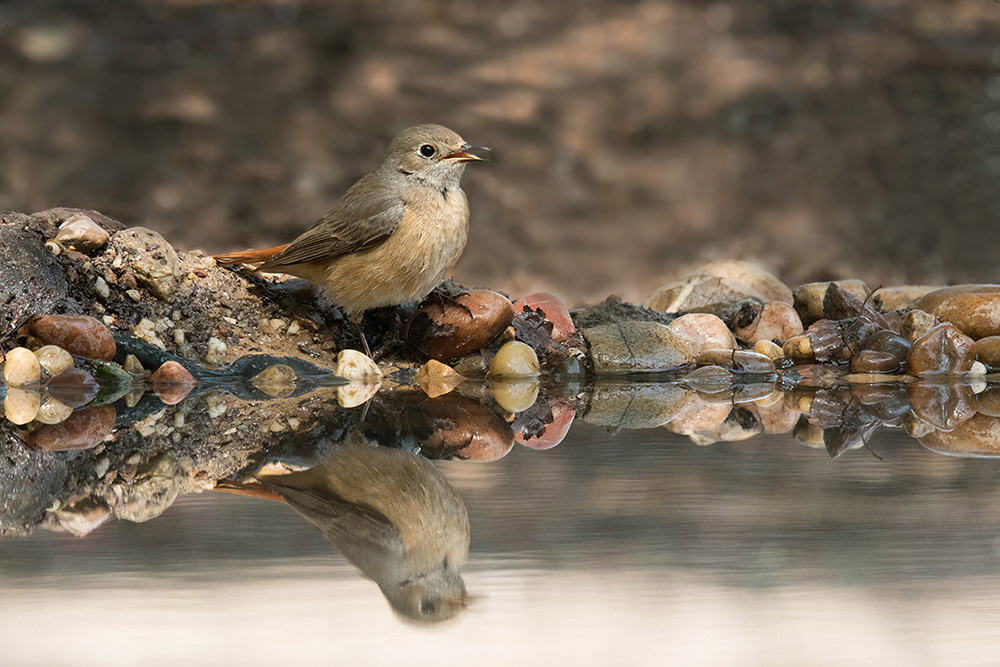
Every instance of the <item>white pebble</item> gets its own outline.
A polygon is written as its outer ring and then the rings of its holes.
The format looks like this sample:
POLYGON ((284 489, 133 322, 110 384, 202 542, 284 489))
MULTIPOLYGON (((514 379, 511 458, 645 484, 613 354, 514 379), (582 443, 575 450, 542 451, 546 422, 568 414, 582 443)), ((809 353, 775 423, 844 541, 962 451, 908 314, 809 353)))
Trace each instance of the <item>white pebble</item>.
POLYGON ((101 277, 97 277, 95 281, 94 286, 95 291, 100 298, 104 299, 108 298, 110 294, 110 290, 105 280, 101 277))
POLYGON ((227 345, 218 338, 213 336, 208 339, 207 350, 205 356, 205 362, 211 365, 218 365, 223 362, 227 349, 227 345))

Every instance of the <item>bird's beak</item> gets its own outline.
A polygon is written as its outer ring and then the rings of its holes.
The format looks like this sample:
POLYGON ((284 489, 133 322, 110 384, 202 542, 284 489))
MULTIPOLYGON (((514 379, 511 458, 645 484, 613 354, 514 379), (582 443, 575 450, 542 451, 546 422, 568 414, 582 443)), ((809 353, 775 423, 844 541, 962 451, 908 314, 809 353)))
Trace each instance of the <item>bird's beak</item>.
POLYGON ((462 148, 445 156, 441 159, 463 162, 468 161, 488 161, 491 148, 480 146, 472 146, 466 143, 462 148), (478 156, 475 152, 483 154, 478 156))

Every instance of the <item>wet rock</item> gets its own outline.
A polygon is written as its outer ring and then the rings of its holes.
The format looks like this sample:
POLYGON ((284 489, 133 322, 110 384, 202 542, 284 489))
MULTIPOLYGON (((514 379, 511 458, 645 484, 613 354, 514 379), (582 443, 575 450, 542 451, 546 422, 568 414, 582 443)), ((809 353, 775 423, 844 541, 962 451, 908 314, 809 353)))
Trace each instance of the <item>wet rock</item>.
POLYGON ((115 341, 109 329, 100 321, 90 316, 70 314, 46 315, 34 318, 20 330, 43 345, 55 345, 64 349, 71 354, 91 359, 112 360, 116 353, 115 341))
POLYGON ((41 374, 41 368, 37 358, 28 348, 16 347, 6 354, 3 366, 3 381, 7 386, 15 387, 39 382, 41 374))
POLYGON ((102 246, 109 240, 110 234, 85 214, 77 214, 64 221, 59 227, 54 241, 64 246, 88 255, 102 246))
POLYGON ((69 368, 59 375, 51 379, 48 385, 48 390, 51 397, 74 409, 88 404, 95 399, 99 391, 98 383, 90 373, 78 368, 69 368))
POLYGON ((498 405, 508 412, 513 413, 518 413, 528 409, 534 404, 538 397, 539 391, 539 384, 537 380, 495 379, 491 378, 489 383, 491 392, 498 405))
POLYGON ((699 366, 706 365, 715 365, 730 369, 751 373, 772 373, 776 370, 773 361, 765 355, 750 350, 710 350, 700 354, 696 361, 699 366))
POLYGON ((29 217, 20 214, 4 213, 5 217, 11 221, 7 224, 0 223, 0 246, 4 251, 3 260, 0 264, 0 305, 0 331, 8 331, 23 319, 32 314, 50 312, 65 306, 68 295, 69 284, 60 261, 45 246, 41 235, 29 227, 29 217))
POLYGON ((125 359, 122 365, 123 370, 135 376, 143 376, 147 373, 140 360, 134 354, 128 354, 125 359))
POLYGON ((860 348, 863 341, 876 330, 875 325, 863 318, 856 318, 848 321, 816 320, 803 335, 790 338, 783 347, 784 356, 799 364, 809 364, 814 362, 827 363, 839 363, 849 360, 856 350, 860 348))
POLYGON ((961 457, 980 458, 991 458, 1000 456, 1000 419, 981 413, 973 416, 957 426, 950 432, 935 430, 919 438, 919 442, 925 447, 941 454, 961 457))
POLYGON ((34 352, 39 364, 49 377, 57 376, 68 369, 74 367, 74 361, 72 355, 65 350, 55 345, 46 345, 34 352))
POLYGON ((1000 417, 1000 386, 990 385, 982 392, 977 395, 978 412, 993 417, 1000 417))
POLYGON ((576 412, 572 407, 564 403, 556 402, 551 405, 551 421, 544 425, 543 429, 539 432, 528 435, 520 433, 515 434, 515 442, 536 450, 545 450, 553 448, 563 441, 574 421, 576 412))
MULTIPOLYGON (((804 326, 808 326, 816 321, 824 318, 824 301, 831 282, 815 282, 802 285, 793 290, 794 305, 804 326)), ((866 285, 860 280, 840 280, 835 282, 842 288, 862 300, 868 296, 869 291, 866 285)))
POLYGON ((953 375, 969 372, 975 359, 974 341, 952 324, 945 322, 932 329, 914 342, 907 358, 907 373, 917 376, 940 375, 953 375))
POLYGON ((602 302, 593 306, 571 313, 577 330, 626 321, 642 321, 657 322, 665 325, 676 319, 676 315, 656 311, 648 308, 625 302, 615 295, 610 295, 602 302))
POLYGON ((666 326, 658 323, 629 321, 620 323, 603 325, 582 330, 582 335, 588 342, 595 373, 602 375, 636 372, 669 370, 686 365, 691 361, 689 354, 689 339, 666 326))
POLYGON ((342 351, 338 354, 337 361, 336 375, 356 382, 379 382, 382 377, 382 372, 371 358, 359 351, 347 349, 342 351))
POLYGON ((104 501, 98 498, 87 498, 71 504, 60 506, 55 515, 60 525, 76 537, 83 537, 105 523, 110 516, 110 512, 104 501))
POLYGON ((715 315, 704 313, 689 313, 679 317, 669 324, 669 328, 689 340, 688 356, 693 359, 706 350, 735 349, 737 345, 733 334, 722 320, 715 315))
POLYGON ((909 401, 905 386, 897 382, 891 383, 851 383, 851 394, 864 406, 867 413, 880 420, 887 422, 894 421, 909 411, 909 401))
POLYGON ((775 276, 758 264, 737 260, 724 260, 711 263, 700 268, 691 275, 714 276, 730 280, 743 284, 751 289, 765 301, 778 301, 793 305, 793 297, 791 289, 775 276))
POLYGON ((512 449, 514 442, 514 433, 511 426, 489 409, 473 399, 453 393, 432 399, 426 399, 418 404, 416 411, 410 412, 413 430, 421 445, 421 452, 430 458, 452 458, 481 462, 495 461, 503 457, 512 449))
POLYGON ((851 370, 856 373, 893 373, 900 372, 904 367, 911 348, 910 342, 900 335, 888 330, 882 330, 871 335, 863 342, 863 347, 851 360, 851 370))
POLYGON ((885 287, 878 290, 877 294, 881 301, 883 310, 887 311, 896 310, 910 310, 916 308, 918 300, 929 293, 941 289, 941 286, 915 285, 904 285, 900 286, 885 287))
POLYGON ((804 419, 800 419, 793 430, 793 437, 802 444, 808 447, 816 449, 826 449, 826 444, 824 437, 824 430, 820 427, 804 419))
POLYGON ((736 442, 746 440, 759 434, 762 430, 753 415, 741 408, 732 410, 724 421, 713 429, 694 431, 687 434, 692 443, 699 446, 706 446, 720 442, 736 442))
POLYGON ((61 423, 43 425, 30 431, 26 439, 29 444, 37 449, 47 451, 61 451, 90 449, 102 442, 113 430, 117 415, 114 405, 105 405, 76 411, 61 423))
POLYGON ((716 403, 707 401, 695 394, 691 394, 683 406, 677 413, 665 426, 673 432, 690 436, 697 433, 710 433, 719 428, 729 416, 733 406, 729 403, 725 402, 716 403))
POLYGON ((980 339, 974 343, 974 348, 975 358, 992 371, 1000 370, 1000 336, 989 336, 980 339))
POLYGON ((917 302, 918 308, 938 317, 942 322, 950 322, 967 335, 975 339, 996 335, 1000 335, 1000 285, 958 285, 937 290, 926 295, 917 302))
POLYGON ((939 321, 937 317, 921 310, 913 310, 904 315, 900 328, 900 333, 903 337, 912 342, 929 332, 932 328, 938 325, 939 321))
POLYGON ((40 394, 36 391, 14 387, 8 387, 6 396, 3 403, 4 415, 8 421, 16 425, 25 425, 35 419, 38 414, 41 404, 40 394))
POLYGON ((916 382, 907 385, 907 395, 912 414, 939 431, 951 431, 972 417, 977 412, 977 399, 971 388, 965 385, 916 382))
POLYGON ((133 227, 116 233, 111 240, 114 250, 127 261, 127 267, 139 283, 144 286, 158 298, 164 301, 171 301, 178 286, 186 274, 185 267, 174 249, 160 234, 142 227, 133 227))
POLYGON ((491 363, 489 373, 490 377, 532 377, 538 375, 540 367, 537 355, 531 347, 519 341, 509 341, 498 350, 491 363))
POLYGON ((290 396, 295 390, 297 377, 295 371, 290 366, 283 364, 275 364, 263 370, 253 377, 250 381, 253 386, 265 394, 275 398, 290 396))
POLYGON ((759 341, 775 341, 779 344, 783 344, 791 337, 802 334, 803 326, 798 314, 794 307, 782 301, 773 301, 764 304, 759 315, 749 324, 734 330, 735 336, 744 342, 753 344, 759 341))
POLYGON ((573 337, 575 333, 575 327, 568 310, 562 300, 554 294, 543 292, 538 292, 524 296, 513 303, 514 312, 524 312, 527 307, 536 310, 541 310, 545 319, 553 324, 551 336, 554 341, 563 342, 573 337))
POLYGON ((449 301, 425 303, 407 323, 404 334, 407 345, 424 357, 446 362, 456 360, 479 351, 508 327, 514 318, 514 310, 511 302, 498 293, 486 290, 472 290, 449 301))
POLYGON ((890 329, 888 322, 882 314, 875 306, 879 301, 878 297, 872 297, 862 298, 855 295, 835 282, 828 286, 823 303, 823 315, 825 319, 834 320, 848 320, 854 318, 864 318, 875 324, 880 329, 890 329))
POLYGON ((176 361, 167 361, 162 364, 153 375, 151 380, 153 390, 162 402, 167 405, 174 405, 182 401, 192 390, 198 382, 185 367, 176 361))
POLYGON ((73 409, 60 401, 50 396, 41 406, 35 420, 41 424, 57 424, 63 422, 73 413, 73 409))
POLYGON ((462 376, 451 367, 432 358, 418 370, 414 378, 416 383, 429 397, 434 398, 451 392, 462 380, 462 376))
POLYGON ((740 283, 721 277, 695 275, 683 280, 666 285, 655 292, 643 305, 653 310, 668 313, 690 312, 711 313, 728 322, 744 303, 762 305, 765 299, 751 288, 740 283))
POLYGON ((773 361, 784 358, 784 353, 782 347, 769 340, 758 340, 754 345, 754 351, 767 357, 773 361))
POLYGON ((131 484, 124 486, 121 500, 113 506, 112 511, 117 518, 139 523, 155 518, 163 513, 173 504, 183 487, 185 477, 179 465, 170 453, 164 453, 138 466, 135 477, 131 484))
POLYGON ((349 409, 365 404, 375 396, 381 386, 381 381, 352 381, 352 383, 344 386, 337 387, 337 391, 338 403, 341 407, 349 409))
POLYGON ((583 419, 589 423, 604 426, 614 431, 625 429, 653 428, 661 426, 673 420, 688 403, 693 395, 691 391, 679 386, 664 384, 611 384, 599 383, 594 386, 588 410, 583 419))
POLYGON ((704 365, 686 374, 683 379, 686 385, 698 392, 711 394, 726 391, 733 385, 733 374, 729 369, 716 365, 704 365))
POLYGON ((482 378, 486 376, 489 366, 484 357, 480 354, 475 354, 461 360, 453 369, 464 378, 482 378))

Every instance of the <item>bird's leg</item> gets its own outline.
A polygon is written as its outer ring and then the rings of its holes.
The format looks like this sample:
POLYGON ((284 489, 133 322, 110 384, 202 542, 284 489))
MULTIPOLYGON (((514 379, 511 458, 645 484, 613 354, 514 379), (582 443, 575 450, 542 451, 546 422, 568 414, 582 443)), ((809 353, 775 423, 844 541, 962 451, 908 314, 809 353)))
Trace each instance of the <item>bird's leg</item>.
POLYGON ((360 338, 364 351, 367 356, 371 357, 371 352, 362 327, 363 312, 349 315, 349 319, 355 326, 357 334, 360 338))

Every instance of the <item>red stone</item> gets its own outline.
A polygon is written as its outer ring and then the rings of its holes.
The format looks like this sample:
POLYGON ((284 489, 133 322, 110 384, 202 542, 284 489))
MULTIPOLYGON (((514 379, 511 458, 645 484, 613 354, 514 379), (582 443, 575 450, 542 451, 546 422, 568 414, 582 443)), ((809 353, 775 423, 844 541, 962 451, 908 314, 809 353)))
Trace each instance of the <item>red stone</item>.
POLYGON ((545 426, 541 434, 530 438, 519 432, 515 436, 516 442, 527 447, 538 450, 545 450, 554 447, 564 440, 575 418, 575 409, 563 403, 555 403, 551 406, 553 421, 545 426))
POLYGON ((556 295, 545 292, 537 292, 525 296, 517 300, 514 304, 514 312, 522 312, 529 307, 534 310, 541 310, 545 319, 553 324, 552 339, 558 342, 566 341, 575 334, 575 327, 569 312, 562 300, 556 295))
POLYGON ((167 361, 162 364, 152 376, 152 386, 154 391, 163 403, 170 405, 175 405, 185 398, 198 382, 185 367, 176 361, 167 361))
POLYGON ((34 318, 21 329, 22 333, 32 336, 44 345, 49 344, 56 345, 75 355, 92 359, 112 360, 116 352, 116 346, 112 333, 101 321, 89 316, 65 314, 63 315, 47 315, 34 318))

